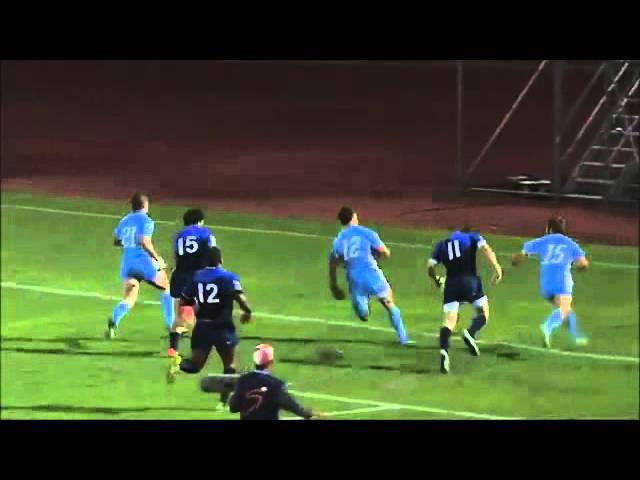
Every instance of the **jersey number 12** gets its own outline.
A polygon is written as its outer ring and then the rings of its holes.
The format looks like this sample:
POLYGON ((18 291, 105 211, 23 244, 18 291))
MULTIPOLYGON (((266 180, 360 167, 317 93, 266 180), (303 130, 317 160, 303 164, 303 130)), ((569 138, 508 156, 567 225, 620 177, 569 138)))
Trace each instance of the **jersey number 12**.
POLYGON ((198 298, 201 304, 206 303, 211 304, 220 302, 220 298, 216 298, 218 292, 218 288, 216 284, 208 284, 198 283, 198 298), (205 294, 208 294, 208 296, 205 300, 205 294))

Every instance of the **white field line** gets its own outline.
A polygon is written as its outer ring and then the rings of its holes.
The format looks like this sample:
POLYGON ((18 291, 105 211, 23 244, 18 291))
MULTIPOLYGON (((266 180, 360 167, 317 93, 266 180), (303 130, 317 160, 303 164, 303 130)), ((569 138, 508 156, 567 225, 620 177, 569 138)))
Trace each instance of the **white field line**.
POLYGON ((512 420, 523 419, 519 417, 510 417, 493 415, 464 411, 455 411, 430 407, 377 401, 330 395, 313 393, 291 390, 291 394, 301 397, 305 397, 318 400, 323 400, 339 402, 355 403, 359 403, 367 405, 383 407, 390 409, 409 410, 417 412, 442 414, 447 415, 454 415, 469 418, 495 420, 512 420))
MULTIPOLYGON (((629 363, 640 363, 640 358, 636 357, 567 351, 537 347, 529 345, 506 342, 498 342, 494 344, 520 349, 534 351, 547 354, 553 354, 562 356, 629 363)), ((258 312, 254 312, 257 318, 262 317, 301 323, 313 323, 385 332, 394 333, 394 329, 374 326, 358 322, 333 321, 320 318, 295 316, 258 312)), ((115 301, 115 297, 94 292, 86 292, 75 290, 70 290, 39 286, 17 284, 13 282, 1 282, 0 287, 5 288, 23 290, 69 296, 101 299, 102 300, 115 301)), ((12 322, 12 327, 46 323, 35 319, 21 322, 12 322)), ((417 332, 415 334, 427 337, 438 337, 437 333, 417 332)), ((138 302, 149 305, 160 305, 159 301, 147 301, 138 302)), ((491 344, 491 342, 477 340, 481 344, 491 344)), ((457 336, 452 338, 460 340, 457 336)))
MULTIPOLYGON (((218 225, 211 226, 213 230, 222 230, 252 233, 281 235, 297 237, 326 239, 330 240, 334 238, 329 236, 274 229, 259 229, 218 225)), ((52 213, 100 218, 121 219, 119 215, 77 211, 11 204, 2 204, 1 208, 10 208, 52 213)), ((592 265, 611 268, 628 269, 636 269, 640 268, 639 264, 624 264, 612 262, 594 261, 590 261, 592 265)), ((426 244, 418 244, 399 242, 385 242, 391 246, 425 249, 431 248, 434 243, 426 244)), ((157 220, 153 220, 158 224, 177 225, 176 222, 157 220)), ((511 256, 513 252, 496 252, 502 256, 511 256)))
MULTIPOLYGON (((371 413, 381 411, 399 410, 395 407, 377 406, 372 407, 368 407, 355 409, 337 411, 327 412, 323 412, 325 416, 330 417, 342 416, 358 414, 365 413, 371 413)), ((285 417, 281 420, 302 420, 302 417, 285 417)))

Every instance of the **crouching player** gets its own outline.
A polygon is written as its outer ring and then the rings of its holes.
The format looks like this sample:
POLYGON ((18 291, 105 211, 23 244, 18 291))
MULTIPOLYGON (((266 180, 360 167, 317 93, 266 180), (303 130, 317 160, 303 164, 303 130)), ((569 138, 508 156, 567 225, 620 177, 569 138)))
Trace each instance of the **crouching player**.
MULTIPOLYGON (((190 374, 199 373, 204 366, 213 347, 215 348, 222 362, 224 374, 236 374, 235 362, 238 340, 232 316, 234 301, 237 302, 242 311, 240 319, 241 323, 248 323, 251 318, 251 312, 237 275, 222 268, 222 253, 217 247, 210 247, 208 251, 207 267, 194 273, 193 277, 183 292, 180 301, 181 305, 196 306, 196 322, 191 338, 192 357, 184 360, 179 353, 171 358, 167 378, 168 383, 174 382, 176 375, 179 371, 190 374)), ((220 399, 222 408, 226 404, 228 393, 222 393, 220 399)))
POLYGON ((176 235, 173 246, 175 261, 175 268, 171 276, 170 293, 175 302, 175 320, 172 326, 169 338, 168 356, 173 357, 178 351, 180 335, 188 326, 192 328, 194 319, 192 306, 182 306, 179 300, 183 291, 193 276, 195 272, 207 266, 207 256, 209 248, 217 245, 214 235, 204 225, 204 213, 199 209, 188 209, 183 216, 184 228, 176 235))
POLYGON ((584 345, 588 343, 587 338, 578 332, 576 316, 572 308, 572 294, 574 284, 571 273, 572 265, 581 270, 587 269, 588 265, 585 253, 578 244, 566 235, 567 227, 567 220, 560 216, 553 216, 547 223, 545 235, 525 243, 521 252, 514 254, 511 261, 514 266, 518 265, 528 256, 538 256, 540 261, 540 292, 542 297, 556 307, 540 327, 545 347, 550 348, 550 341, 553 331, 567 321, 570 334, 576 345, 584 345))
POLYGON ((138 296, 140 284, 143 280, 162 292, 160 297, 163 315, 166 328, 170 329, 174 322, 174 310, 173 301, 169 293, 169 281, 165 271, 166 263, 158 254, 155 249, 152 240, 155 224, 148 214, 149 208, 149 196, 136 192, 131 199, 131 208, 132 212, 122 218, 115 229, 113 245, 123 248, 120 275, 122 282, 122 300, 113 308, 111 316, 108 321, 105 335, 106 339, 114 339, 117 329, 122 319, 135 304, 138 296))
POLYGON ((234 413, 240 413, 240 420, 279 420, 279 410, 288 411, 307 420, 316 417, 322 417, 323 415, 301 406, 291 395, 287 390, 286 383, 272 375, 270 371, 274 361, 274 350, 272 346, 267 344, 259 344, 255 349, 253 356, 255 370, 239 377, 234 392, 229 401, 230 411, 234 413))
POLYGON ((476 265, 476 253, 480 248, 495 272, 491 283, 496 284, 502 279, 502 270, 493 251, 487 243, 479 234, 471 232, 466 228, 461 231, 455 231, 446 239, 437 243, 428 262, 428 274, 438 288, 441 287, 442 278, 436 275, 435 266, 441 263, 445 266, 447 274, 444 286, 444 295, 443 304, 444 318, 443 325, 440 330, 440 340, 441 372, 447 374, 450 369, 450 362, 448 350, 450 337, 458 320, 458 314, 460 303, 471 303, 476 311, 476 315, 468 329, 463 330, 463 340, 472 355, 478 356, 480 351, 475 339, 476 335, 488 321, 489 315, 489 307, 488 300, 483 291, 481 280, 477 274, 476 265))
POLYGON ((357 213, 348 207, 342 207, 338 213, 338 219, 344 227, 334 240, 329 262, 329 273, 330 289, 335 299, 340 300, 345 299, 345 294, 339 287, 337 283, 337 267, 342 264, 345 268, 353 309, 360 320, 368 322, 369 312, 369 296, 376 296, 383 307, 387 310, 391 324, 396 332, 401 345, 414 344, 408 338, 403 323, 400 310, 394 303, 392 290, 374 256, 385 258, 390 257, 390 251, 373 230, 360 226, 357 213))

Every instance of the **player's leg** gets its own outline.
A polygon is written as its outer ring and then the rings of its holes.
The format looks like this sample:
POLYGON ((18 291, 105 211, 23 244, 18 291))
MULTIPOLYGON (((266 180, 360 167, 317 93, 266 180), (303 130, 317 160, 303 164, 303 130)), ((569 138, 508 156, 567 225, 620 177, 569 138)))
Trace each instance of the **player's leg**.
POLYGON ((444 304, 443 309, 443 323, 439 335, 440 357, 440 368, 441 372, 446 374, 449 373, 450 367, 450 361, 448 352, 451 335, 456 325, 458 317, 459 305, 459 301, 453 301, 444 304))
POLYGON ((349 279, 348 283, 352 306, 357 317, 362 321, 367 322, 370 313, 369 302, 369 298, 359 279, 355 278, 353 279, 349 279))
POLYGON ((477 334, 486 324, 488 320, 489 312, 488 299, 484 294, 481 281, 479 277, 467 277, 464 281, 464 287, 467 299, 473 306, 476 314, 472 320, 470 327, 464 330, 462 337, 465 344, 472 355, 477 356, 481 353, 475 339, 477 334))
POLYGON ((475 356, 479 355, 480 351, 476 341, 476 337, 479 331, 488 323, 489 315, 489 305, 487 297, 484 296, 472 303, 476 314, 472 320, 470 327, 467 329, 463 330, 462 338, 470 353, 475 356))
POLYGON ((572 295, 568 294, 563 294, 561 295, 556 295, 555 299, 555 304, 560 311, 560 315, 563 322, 567 322, 567 326, 571 337, 576 345, 586 345, 588 342, 587 338, 577 330, 577 320, 575 312, 572 307, 572 295))
MULTIPOLYGON (((223 374, 228 375, 236 374, 237 349, 238 339, 233 329, 225 329, 225 331, 220 333, 219 338, 215 343, 215 347, 223 366, 223 374)), ((231 392, 222 392, 220 395, 220 404, 218 408, 220 409, 225 407, 229 398, 231 392)))
POLYGON ((158 270, 155 263, 151 258, 149 258, 144 260, 144 269, 145 275, 144 277, 147 282, 162 292, 160 296, 161 306, 164 321, 167 331, 170 331, 174 321, 174 301, 170 294, 169 287, 169 280, 165 270, 158 270))
POLYGON ((174 305, 174 320, 169 333, 169 341, 168 356, 174 356, 178 352, 180 336, 187 331, 192 330, 194 319, 194 312, 192 307, 180 305, 179 299, 184 288, 191 275, 174 272, 171 277, 170 284, 170 296, 172 297, 174 305))
POLYGON ((409 341, 402 319, 400 310, 394 302, 393 293, 392 289, 389 286, 386 291, 378 294, 379 301, 387 311, 389 316, 390 322, 395 330, 401 345, 406 345, 415 343, 409 341))
POLYGON ((178 372, 182 371, 186 373, 193 374, 200 372, 206 363, 210 352, 213 346, 211 327, 210 323, 201 322, 197 322, 191 340, 191 349, 192 353, 190 359, 184 359, 178 354, 171 358, 169 362, 169 368, 167 374, 167 383, 173 383, 178 372))
POLYGON ((395 303, 392 289, 386 278, 381 270, 375 270, 367 272, 363 279, 364 294, 377 297, 380 302, 387 311, 389 316, 389 319, 397 335, 401 345, 406 345, 414 342, 409 342, 403 322, 400 310, 395 303))
POLYGON ((125 278, 122 283, 122 300, 113 307, 111 318, 108 320, 107 329, 104 336, 108 339, 113 339, 121 320, 134 305, 137 299, 139 291, 139 281, 134 278, 125 278))

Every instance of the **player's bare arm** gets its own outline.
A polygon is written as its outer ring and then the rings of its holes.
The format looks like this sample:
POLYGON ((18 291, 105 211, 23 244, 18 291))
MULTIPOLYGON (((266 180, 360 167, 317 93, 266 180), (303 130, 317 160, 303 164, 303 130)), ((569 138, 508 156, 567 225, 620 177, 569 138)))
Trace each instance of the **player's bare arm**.
POLYGON ((166 268, 166 264, 164 260, 156 251, 154 247, 150 236, 143 236, 140 243, 143 249, 158 263, 158 268, 162 269, 166 268))
POLYGON ((312 410, 302 407, 286 390, 283 386, 278 395, 276 400, 280 409, 287 411, 305 419, 308 420, 319 415, 312 410))
POLYGON ((385 245, 383 245, 377 248, 374 248, 374 250, 376 258, 381 259, 386 259, 390 257, 391 256, 391 252, 389 248, 385 245))
POLYGON ((579 270, 584 270, 588 268, 589 264, 588 260, 584 257, 579 257, 573 264, 574 267, 579 270))
POLYGON ((337 281, 337 270, 338 266, 342 263, 341 259, 332 255, 329 261, 329 275, 330 289, 333 296, 336 300, 342 300, 346 297, 344 291, 338 286, 337 281))
POLYGON ((481 247, 481 249, 487 260, 494 270, 494 275, 492 278, 492 284, 498 284, 502 279, 503 272, 501 267, 497 260, 495 253, 491 247, 486 243, 481 247))
POLYGON ((240 322, 244 324, 248 323, 251 319, 252 311, 249 306, 247 299, 244 293, 239 292, 235 292, 234 299, 242 311, 240 318, 240 322))

